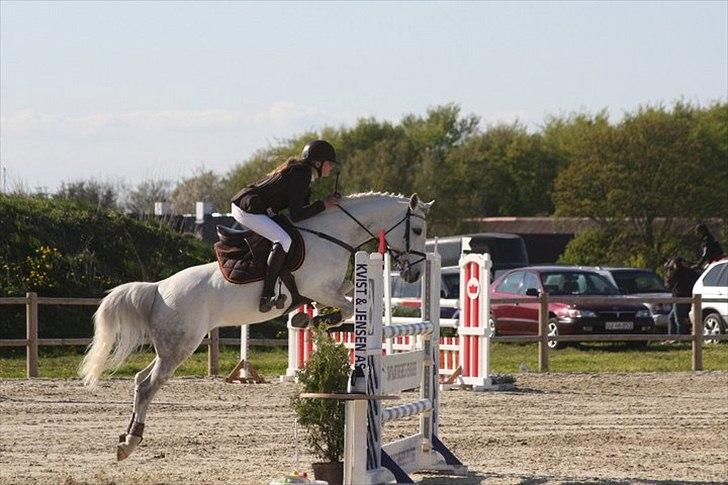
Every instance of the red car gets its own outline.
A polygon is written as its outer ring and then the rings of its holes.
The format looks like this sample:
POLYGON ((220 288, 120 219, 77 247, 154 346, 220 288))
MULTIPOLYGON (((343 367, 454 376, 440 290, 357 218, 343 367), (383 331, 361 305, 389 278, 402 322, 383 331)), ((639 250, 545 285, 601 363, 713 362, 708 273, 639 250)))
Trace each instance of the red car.
MULTIPOLYGON (((495 320, 495 330, 497 335, 538 335, 538 293, 544 291, 553 296, 591 297, 620 295, 619 290, 604 277, 595 272, 576 268, 557 266, 533 266, 509 271, 496 279, 491 286, 490 291, 491 298, 498 299, 533 297, 533 303, 507 303, 491 304, 491 312, 495 320)), ((616 302, 608 304, 576 303, 571 304, 563 303, 549 303, 549 335, 598 334, 647 334, 654 333, 654 322, 647 307, 642 304, 616 302)), ((554 348, 559 346, 558 342, 550 341, 549 346, 554 348)), ((645 345, 647 342, 636 342, 636 345, 645 345)))

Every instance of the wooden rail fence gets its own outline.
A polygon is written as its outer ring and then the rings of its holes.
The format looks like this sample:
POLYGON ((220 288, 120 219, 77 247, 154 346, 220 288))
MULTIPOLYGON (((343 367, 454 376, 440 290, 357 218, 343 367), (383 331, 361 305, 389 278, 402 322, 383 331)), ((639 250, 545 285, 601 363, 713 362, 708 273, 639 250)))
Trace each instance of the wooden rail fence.
MULTIPOLYGON (((527 343, 538 342, 539 371, 544 372, 549 371, 549 341, 577 342, 652 341, 692 341, 692 367, 694 371, 702 370, 702 353, 704 342, 702 319, 702 302, 723 302, 721 299, 701 299, 700 294, 690 298, 652 298, 616 297, 551 297, 547 294, 541 294, 538 298, 494 299, 490 303, 539 303, 539 335, 499 336, 491 337, 493 342, 527 343), (582 303, 600 304, 621 302, 660 303, 690 303, 692 307, 693 322, 691 335, 641 334, 618 334, 570 335, 548 336, 549 312, 548 307, 549 302, 573 303, 575 301, 582 303)), ((87 345, 91 343, 91 338, 68 338, 38 339, 38 305, 62 305, 95 306, 100 305, 101 299, 95 298, 59 298, 39 297, 35 292, 28 292, 25 297, 0 297, 0 305, 26 305, 26 339, 0 339, 0 347, 26 347, 26 377, 38 377, 38 346, 58 346, 87 345)), ((219 329, 215 328, 200 344, 208 346, 208 375, 219 375, 219 345, 240 345, 240 338, 219 338, 219 329)), ((288 339, 250 339, 249 344, 253 346, 287 346, 288 339)), ((728 340, 728 334, 708 336, 709 340, 728 340)))
MULTIPOLYGON (((39 297, 35 292, 28 292, 25 297, 0 297, 0 305, 26 305, 26 339, 0 339, 0 347, 26 347, 26 377, 38 377, 38 346, 60 346, 89 345, 93 338, 58 338, 42 339, 38 337, 38 305, 47 305, 98 306, 102 300, 98 298, 59 298, 39 297)), ((219 375, 219 345, 240 345, 240 338, 220 338, 218 328, 212 330, 200 345, 208 346, 208 375, 219 375)), ((249 344, 253 346, 259 346, 270 347, 287 345, 287 340, 281 339, 250 339, 249 344)))
MULTIPOLYGON (((498 336, 490 338, 494 342, 527 343, 538 342, 539 372, 545 372, 549 371, 549 341, 570 342, 608 342, 631 341, 664 341, 679 342, 688 341, 692 342, 692 371, 698 371, 703 369, 703 348, 706 338, 703 333, 702 302, 724 302, 726 299, 703 299, 700 294, 692 297, 668 298, 639 298, 627 296, 603 297, 585 297, 551 296, 542 292, 538 297, 506 299, 492 299, 490 304, 505 303, 520 303, 533 304, 537 301, 539 305, 539 330, 538 335, 498 336), (549 302, 562 303, 599 304, 634 303, 649 303, 692 304, 692 335, 645 334, 616 334, 570 335, 548 336, 549 313, 548 306, 549 302)), ((728 334, 707 336, 707 340, 721 341, 728 340, 728 334)))

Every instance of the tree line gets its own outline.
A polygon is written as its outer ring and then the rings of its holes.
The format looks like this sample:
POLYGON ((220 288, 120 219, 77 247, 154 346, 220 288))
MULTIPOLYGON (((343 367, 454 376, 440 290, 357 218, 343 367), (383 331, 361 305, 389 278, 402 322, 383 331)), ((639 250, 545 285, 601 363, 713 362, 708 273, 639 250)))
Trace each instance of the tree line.
MULTIPOLYGON (((440 236, 478 229, 477 218, 497 216, 562 216, 587 217, 597 222, 597 228, 579 234, 562 257, 566 262, 585 264, 636 264, 654 268, 678 252, 687 252, 696 239, 683 228, 701 220, 718 220, 719 237, 726 241, 725 217, 728 212, 728 104, 724 101, 701 105, 681 101, 668 106, 662 104, 642 106, 624 114, 619 121, 611 121, 606 111, 547 117, 537 129, 530 130, 520 123, 484 125, 477 115, 463 113, 457 104, 435 106, 422 115, 407 115, 397 122, 364 117, 349 127, 327 127, 317 132, 306 132, 259 149, 251 157, 222 175, 202 168, 180 182, 149 180, 123 192, 110 184, 92 180, 67 181, 53 197, 84 200, 100 206, 141 213, 152 213, 154 201, 167 200, 175 213, 193 213, 195 200, 211 201, 217 211, 228 212, 230 195, 265 175, 289 156, 297 156, 307 140, 324 137, 335 145, 341 162, 340 190, 343 194, 373 190, 407 194, 417 192, 426 200, 435 199, 428 233, 440 236)), ((321 197, 332 190, 334 178, 315 184, 313 197, 321 197)))

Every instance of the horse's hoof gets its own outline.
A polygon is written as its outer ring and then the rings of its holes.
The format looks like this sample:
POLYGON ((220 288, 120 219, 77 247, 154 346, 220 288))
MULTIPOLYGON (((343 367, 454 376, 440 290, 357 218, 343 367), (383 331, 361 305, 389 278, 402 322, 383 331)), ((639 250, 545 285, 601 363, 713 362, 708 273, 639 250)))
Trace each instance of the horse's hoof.
POLYGON ((117 461, 121 461, 129 457, 134 450, 139 444, 143 438, 137 436, 131 435, 126 435, 125 441, 118 443, 117 448, 117 461))
POLYGON ((265 297, 261 297, 259 303, 259 312, 262 313, 266 313, 270 311, 273 307, 275 303, 275 302, 272 297, 270 298, 265 297))
POLYGON ((323 325, 327 331, 338 331, 338 327, 340 327, 344 322, 340 311, 337 311, 330 313, 313 317, 311 325, 317 327, 323 325))
POLYGON ((311 322, 311 318, 307 314, 300 312, 302 313, 297 313, 292 317, 290 322, 291 326, 295 328, 302 329, 306 328, 311 322))
POLYGON ((120 442, 117 446, 117 461, 121 461, 127 458, 129 455, 124 448, 120 442))
POLYGON ((286 295, 281 294, 276 298, 275 303, 275 307, 278 309, 284 309, 285 307, 285 303, 287 298, 286 295))

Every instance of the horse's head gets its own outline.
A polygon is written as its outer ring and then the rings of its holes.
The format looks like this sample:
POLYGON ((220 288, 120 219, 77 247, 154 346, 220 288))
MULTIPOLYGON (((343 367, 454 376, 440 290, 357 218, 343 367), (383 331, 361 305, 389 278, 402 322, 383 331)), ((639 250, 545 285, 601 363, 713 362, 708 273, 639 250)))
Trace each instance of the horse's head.
POLYGON ((425 258, 426 226, 426 217, 434 201, 429 203, 422 202, 416 193, 411 196, 401 217, 386 235, 389 251, 392 256, 394 267, 400 270, 400 275, 406 282, 411 283, 417 281, 422 274, 423 262, 425 258))
MULTIPOLYGON (((415 282, 421 275, 425 258, 426 224, 426 217, 433 202, 423 203, 415 193, 409 198, 394 194, 370 192, 359 194, 354 194, 344 197, 338 205, 340 211, 328 212, 321 217, 329 217, 320 226, 310 225, 326 234, 335 235, 357 250, 366 243, 377 239, 381 230, 385 233, 387 249, 392 258, 394 268, 399 270, 403 279, 408 282, 415 282)), ((312 224, 317 219, 311 218, 312 224)))

